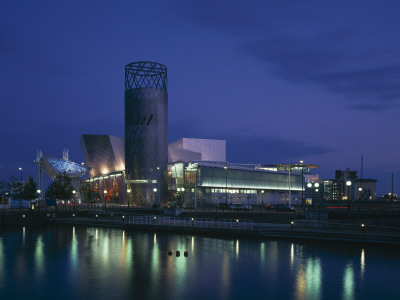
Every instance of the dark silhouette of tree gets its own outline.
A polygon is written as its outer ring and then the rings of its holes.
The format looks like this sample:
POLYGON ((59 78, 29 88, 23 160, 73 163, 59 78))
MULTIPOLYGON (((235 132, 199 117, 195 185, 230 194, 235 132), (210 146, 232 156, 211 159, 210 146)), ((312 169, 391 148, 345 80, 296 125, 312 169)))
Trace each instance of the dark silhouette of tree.
POLYGON ((7 184, 7 188, 9 193, 12 197, 12 198, 16 199, 20 197, 23 189, 23 182, 22 182, 19 180, 18 180, 13 176, 9 178, 9 182, 7 184))
POLYGON ((31 200, 36 199, 38 195, 37 192, 37 185, 36 183, 31 176, 28 176, 28 180, 24 183, 22 194, 22 199, 31 200))
POLYGON ((7 183, 3 181, 0 181, 0 201, 3 203, 8 197, 7 198, 8 194, 7 183))
POLYGON ((73 191, 74 189, 72 185, 72 179, 65 173, 57 175, 54 179, 54 180, 49 186, 46 192, 46 197, 49 198, 60 200, 64 200, 65 202, 73 198, 73 191))

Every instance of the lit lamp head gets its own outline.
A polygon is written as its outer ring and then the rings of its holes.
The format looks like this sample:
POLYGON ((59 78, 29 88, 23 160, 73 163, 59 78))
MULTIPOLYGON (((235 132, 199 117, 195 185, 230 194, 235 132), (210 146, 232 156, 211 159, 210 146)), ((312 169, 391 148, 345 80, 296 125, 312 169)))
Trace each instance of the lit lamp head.
POLYGON ((128 188, 127 191, 127 193, 130 193, 131 191, 132 190, 128 188))
POLYGON ((362 189, 360 186, 358 189, 361 193, 362 189))
POLYGON ((312 183, 308 182, 310 183, 307 183, 307 187, 310 188, 312 187, 312 183))
POLYGON ((317 188, 319 187, 319 183, 317 182, 313 185, 317 188))
POLYGON ((352 182, 351 184, 351 181, 346 181, 346 185, 349 186, 351 186, 352 182))
POLYGON ((76 191, 74 190, 71 192, 74 194, 76 194, 76 191))
POLYGON ((157 192, 157 188, 154 188, 153 191, 156 192, 157 192))
POLYGON ((186 190, 182 187, 181 190, 183 192, 186 190))

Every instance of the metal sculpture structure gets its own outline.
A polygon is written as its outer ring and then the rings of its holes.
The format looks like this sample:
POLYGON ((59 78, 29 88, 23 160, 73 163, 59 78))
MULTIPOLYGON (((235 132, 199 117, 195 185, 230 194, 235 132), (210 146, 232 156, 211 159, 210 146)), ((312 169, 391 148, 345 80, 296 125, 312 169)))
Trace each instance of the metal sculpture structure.
POLYGON ((167 69, 164 65, 153 62, 135 62, 125 66, 125 172, 127 187, 131 192, 133 204, 147 206, 165 201, 167 196, 168 131, 168 104, 167 81, 167 69))

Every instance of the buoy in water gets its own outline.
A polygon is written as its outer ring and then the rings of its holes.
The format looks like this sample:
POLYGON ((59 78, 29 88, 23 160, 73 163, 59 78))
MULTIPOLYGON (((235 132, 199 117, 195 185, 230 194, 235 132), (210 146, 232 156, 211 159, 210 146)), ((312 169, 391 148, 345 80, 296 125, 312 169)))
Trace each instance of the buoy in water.
POLYGON ((189 256, 188 255, 188 251, 185 251, 184 254, 185 257, 189 256))
POLYGON ((180 251, 176 251, 176 257, 179 257, 180 255, 180 251))
POLYGON ((168 252, 169 257, 170 256, 172 255, 172 251, 170 249, 168 252))

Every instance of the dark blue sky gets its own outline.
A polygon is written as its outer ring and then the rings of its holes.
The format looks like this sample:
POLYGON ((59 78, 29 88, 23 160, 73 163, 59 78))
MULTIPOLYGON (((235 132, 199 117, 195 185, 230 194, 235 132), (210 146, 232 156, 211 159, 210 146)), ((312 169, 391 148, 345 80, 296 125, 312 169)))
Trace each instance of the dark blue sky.
POLYGON ((71 160, 82 161, 78 138, 84 133, 123 135, 124 113, 124 66, 131 62, 145 60, 160 62, 168 67, 169 87, 169 141, 182 137, 219 138, 227 140, 228 161, 268 163, 304 161, 322 166, 318 171, 321 177, 333 177, 335 169, 351 168, 360 171, 360 156, 364 153, 364 176, 378 179, 378 194, 390 192, 391 172, 395 174, 395 192, 400 192, 400 143, 397 137, 400 125, 399 113, 400 87, 400 2, 396 1, 232 1, 181 1, 175 0, 161 1, 15 1, 8 0, 0 2, 0 96, 2 107, 0 114, 0 180, 19 175, 18 167, 24 167, 24 174, 35 175, 32 163, 37 148, 48 154, 61 156, 63 148, 69 148, 71 160))

